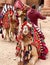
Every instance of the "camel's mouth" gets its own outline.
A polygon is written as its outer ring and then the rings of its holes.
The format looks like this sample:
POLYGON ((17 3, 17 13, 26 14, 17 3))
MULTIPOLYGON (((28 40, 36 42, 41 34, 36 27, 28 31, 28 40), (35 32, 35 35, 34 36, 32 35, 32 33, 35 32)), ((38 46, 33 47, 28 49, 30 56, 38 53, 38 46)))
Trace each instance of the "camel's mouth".
POLYGON ((23 29, 22 33, 23 31, 23 35, 27 35, 29 32, 28 27, 26 26, 24 26, 23 29))
POLYGON ((23 35, 27 35, 28 33, 28 31, 23 31, 23 35))

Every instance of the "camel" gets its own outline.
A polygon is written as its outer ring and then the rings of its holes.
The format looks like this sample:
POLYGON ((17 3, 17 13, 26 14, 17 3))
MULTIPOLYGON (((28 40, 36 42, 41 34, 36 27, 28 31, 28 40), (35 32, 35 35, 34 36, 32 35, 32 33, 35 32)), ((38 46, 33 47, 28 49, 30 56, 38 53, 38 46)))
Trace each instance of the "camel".
MULTIPOLYGON (((38 61, 38 59, 42 59, 45 60, 46 59, 46 55, 47 55, 48 51, 47 47, 46 47, 45 42, 40 41, 43 39, 44 40, 43 37, 40 37, 39 32, 42 32, 40 30, 39 31, 36 25, 34 25, 34 27, 32 28, 32 24, 29 23, 28 22, 24 22, 21 27, 21 31, 19 35, 17 35, 16 57, 17 56, 17 58, 20 58, 20 60, 18 61, 18 65, 35 65, 36 62, 38 61), (44 47, 46 48, 44 49, 44 47), (32 32, 33 32, 33 35, 32 32), (42 39, 41 38, 42 38, 42 39), (41 39, 41 40, 40 39, 41 39), (45 54, 45 55, 44 55, 45 54)), ((42 35, 42 34, 41 35, 42 35)))
POLYGON ((17 14, 13 6, 9 5, 7 5, 5 4, 2 11, 3 17, 3 32, 5 29, 5 37, 3 38, 7 39, 8 38, 10 40, 14 39, 12 40, 16 39, 14 37, 15 33, 14 33, 16 29, 17 31, 19 22, 17 16, 16 18, 17 15, 15 14, 17 14))

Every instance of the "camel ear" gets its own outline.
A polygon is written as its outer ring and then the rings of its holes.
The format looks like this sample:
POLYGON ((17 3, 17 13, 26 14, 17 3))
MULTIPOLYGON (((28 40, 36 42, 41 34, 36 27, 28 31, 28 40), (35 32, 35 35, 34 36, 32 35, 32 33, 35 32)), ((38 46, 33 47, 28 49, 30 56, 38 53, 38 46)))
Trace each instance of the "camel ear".
POLYGON ((32 27, 32 24, 28 23, 26 24, 30 27, 32 27))
POLYGON ((13 8, 10 4, 10 8, 12 9, 13 8))
POLYGON ((4 15, 6 13, 7 9, 6 3, 3 7, 3 9, 1 13, 4 15))
POLYGON ((11 8, 9 7, 11 6, 7 5, 7 9, 11 8))
POLYGON ((5 3, 4 8, 4 10, 7 11, 7 7, 5 3))
POLYGON ((14 12, 15 9, 13 5, 12 9, 14 12))

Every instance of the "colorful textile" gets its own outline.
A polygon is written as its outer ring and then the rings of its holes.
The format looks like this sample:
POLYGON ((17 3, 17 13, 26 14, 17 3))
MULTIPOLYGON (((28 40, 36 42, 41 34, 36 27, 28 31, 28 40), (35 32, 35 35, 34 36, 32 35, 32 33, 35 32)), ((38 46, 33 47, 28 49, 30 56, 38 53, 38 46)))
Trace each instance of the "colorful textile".
POLYGON ((45 38, 43 34, 39 28, 37 27, 39 26, 34 25, 33 29, 34 35, 33 39, 34 41, 32 44, 36 46, 38 53, 40 59, 46 59, 46 56, 48 52, 48 50, 46 46, 46 43, 44 41, 45 38))
POLYGON ((15 4, 14 5, 15 8, 18 8, 22 10, 25 8, 23 8, 24 4, 19 0, 16 0, 15 4))

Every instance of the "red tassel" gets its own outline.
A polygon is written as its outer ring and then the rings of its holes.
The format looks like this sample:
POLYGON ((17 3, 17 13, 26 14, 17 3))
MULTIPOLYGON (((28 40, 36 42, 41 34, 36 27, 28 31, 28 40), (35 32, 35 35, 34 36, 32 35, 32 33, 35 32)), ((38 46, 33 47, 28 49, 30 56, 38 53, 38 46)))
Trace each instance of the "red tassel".
POLYGON ((16 50, 20 51, 20 47, 16 47, 16 50))
POLYGON ((48 49, 45 45, 45 49, 44 52, 46 56, 48 53, 48 49))
POLYGON ((39 58, 43 60, 46 60, 46 56, 40 56, 39 58))

